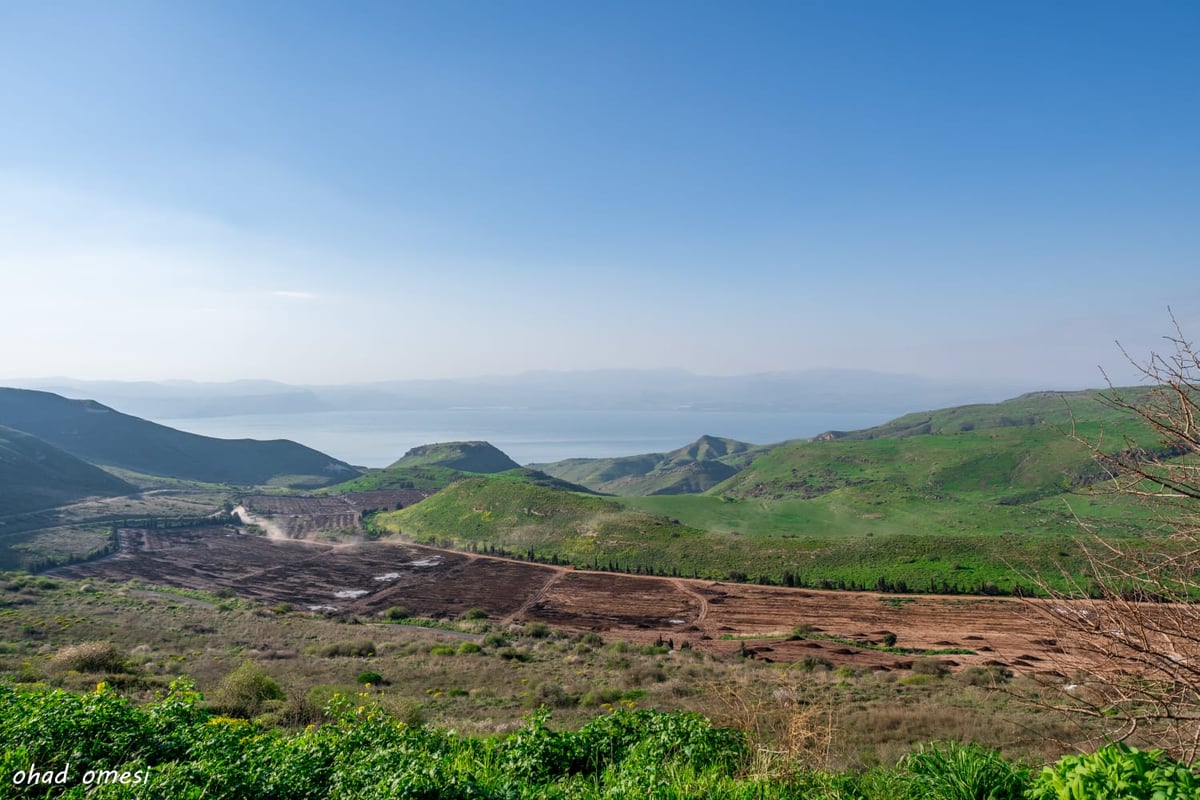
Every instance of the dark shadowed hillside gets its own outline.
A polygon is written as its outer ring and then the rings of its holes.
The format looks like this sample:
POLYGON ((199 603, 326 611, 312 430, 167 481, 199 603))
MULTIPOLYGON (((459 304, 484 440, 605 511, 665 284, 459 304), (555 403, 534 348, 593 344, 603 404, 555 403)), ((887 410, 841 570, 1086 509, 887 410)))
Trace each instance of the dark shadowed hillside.
POLYGON ((356 469, 323 453, 288 440, 226 440, 192 434, 127 415, 90 400, 72 400, 46 392, 0 388, 0 424, 29 433, 92 464, 118 467, 142 473, 216 483, 301 485, 318 486, 343 480, 357 473, 356 469))
POLYGON ((0 516, 62 505, 88 496, 113 496, 136 492, 135 487, 27 433, 0 426, 0 516))

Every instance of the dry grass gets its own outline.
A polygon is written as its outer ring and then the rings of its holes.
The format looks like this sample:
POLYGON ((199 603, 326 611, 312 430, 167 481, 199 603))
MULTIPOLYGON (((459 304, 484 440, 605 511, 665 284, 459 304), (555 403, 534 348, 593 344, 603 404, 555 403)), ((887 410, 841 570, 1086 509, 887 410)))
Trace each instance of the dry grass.
POLYGON ((423 721, 473 735, 502 733, 516 728, 533 707, 553 706, 555 727, 575 728, 615 707, 630 706, 697 711, 745 730, 756 750, 755 772, 775 776, 805 766, 830 768, 892 763, 919 742, 952 738, 1001 747, 1012 756, 1051 757, 1037 732, 1052 723, 1012 702, 1009 696, 970 678, 922 676, 922 685, 905 685, 896 676, 846 668, 809 670, 686 649, 672 651, 580 634, 471 621, 482 634, 466 640, 444 632, 248 607, 205 608, 166 596, 138 596, 118 585, 92 579, 86 592, 69 580, 41 586, 22 581, 19 589, 0 593, 0 622, 0 676, 86 689, 96 682, 79 668, 90 664, 81 654, 97 652, 100 672, 128 662, 117 688, 138 700, 148 699, 179 675, 190 675, 205 694, 217 701, 223 680, 246 661, 281 688, 283 698, 265 699, 257 711, 272 723, 301 726, 323 721, 322 709, 334 690, 353 696, 364 691, 356 679, 365 672, 378 673, 385 682, 368 689, 369 699, 415 722, 423 721))

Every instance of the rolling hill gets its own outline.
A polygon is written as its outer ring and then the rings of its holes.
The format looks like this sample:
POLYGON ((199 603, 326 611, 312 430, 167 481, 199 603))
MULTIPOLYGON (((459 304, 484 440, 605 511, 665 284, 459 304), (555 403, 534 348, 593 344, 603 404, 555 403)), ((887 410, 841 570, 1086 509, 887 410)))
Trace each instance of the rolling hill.
POLYGON ((0 424, 25 432, 92 464, 116 467, 145 474, 207 482, 249 485, 324 486, 358 473, 358 469, 318 451, 287 440, 260 441, 248 439, 228 440, 191 434, 121 413, 94 401, 68 399, 47 392, 0 388, 0 424))
MULTIPOLYGON (((1023 396, 1003 403, 961 407, 909 415, 872 429, 783 443, 760 452, 748 466, 701 495, 689 494, 587 498, 545 488, 505 486, 494 478, 461 481, 414 507, 380 517, 382 528, 423 540, 558 559, 582 566, 613 562, 621 568, 718 577, 740 575, 792 585, 979 593, 1008 592, 1037 574, 1054 583, 1084 575, 1087 564, 1074 542, 1086 534, 1138 542, 1154 529, 1147 512, 1126 497, 1106 495, 1090 451, 1067 433, 1124 448, 1126 437, 1151 447, 1154 439, 1140 424, 1101 402, 1095 392, 1064 396, 1050 393, 1023 396)), ((633 457, 623 460, 568 462, 560 473, 587 481, 643 479, 666 462, 661 458, 633 457)), ((730 454, 704 440, 677 452, 679 460, 706 456, 719 463, 730 454)))
POLYGON ((531 484, 572 492, 593 493, 591 489, 547 474, 541 471, 520 466, 503 452, 488 442, 471 441, 428 444, 412 448, 402 458, 385 468, 369 471, 348 481, 323 489, 321 493, 334 494, 349 492, 402 488, 438 490, 465 478, 483 475, 497 475, 531 484))
POLYGON ((60 506, 87 497, 109 497, 137 492, 135 487, 95 466, 87 463, 27 433, 0 426, 0 516, 60 506))
POLYGON ((700 493, 731 477, 769 448, 728 439, 706 435, 690 444, 670 452, 610 458, 572 459, 545 464, 531 464, 530 467, 562 479, 608 494, 632 496, 700 493))
POLYGON ((387 468, 432 467, 440 467, 459 471, 486 474, 496 473, 521 467, 516 462, 490 443, 481 441, 467 441, 430 444, 412 448, 400 459, 387 468))

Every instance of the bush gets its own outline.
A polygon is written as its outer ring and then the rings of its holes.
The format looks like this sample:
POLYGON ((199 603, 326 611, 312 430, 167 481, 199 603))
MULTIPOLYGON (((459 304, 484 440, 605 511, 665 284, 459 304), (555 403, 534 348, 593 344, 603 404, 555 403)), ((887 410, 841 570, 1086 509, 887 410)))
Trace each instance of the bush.
POLYGON ((386 683, 383 678, 378 672, 363 672, 356 679, 359 684, 366 685, 382 685, 386 683))
POLYGON ((1013 676, 1012 671, 1004 667, 996 665, 989 666, 971 666, 964 669, 957 676, 958 680, 970 686, 990 687, 1010 682, 1013 676))
POLYGON ((493 632, 486 635, 481 643, 486 647, 501 648, 506 647, 509 643, 507 639, 500 633, 493 632))
POLYGON ((1200 781, 1186 765, 1166 757, 1161 750, 1142 751, 1119 742, 1086 755, 1065 756, 1053 765, 1044 768, 1028 791, 1029 800, 1075 800, 1082 797, 1091 800, 1123 800, 1127 798, 1152 798, 1156 800, 1196 800, 1200 795, 1200 781))
POLYGON ((587 631, 580 634, 577 639, 578 643, 592 647, 599 647, 604 644, 603 639, 596 633, 592 631, 587 631))
POLYGON ((938 659, 932 658, 920 658, 915 660, 911 668, 914 675, 928 675, 938 677, 942 677, 949 674, 950 670, 948 666, 938 659))
POLYGON ((363 640, 345 641, 331 643, 315 648, 316 654, 325 657, 361 657, 372 656, 376 654, 376 645, 372 640, 361 639, 363 640))
POLYGON ((486 619, 488 615, 485 611, 479 608, 472 608, 464 612, 463 619, 468 620, 479 620, 486 619))
POLYGON ((52 669, 60 671, 75 671, 83 673, 117 673, 129 671, 124 653, 114 645, 106 642, 88 642, 63 647, 51 658, 50 665, 52 669))
POLYGON ((383 613, 383 617, 388 620, 395 621, 406 619, 412 616, 410 609, 403 606, 392 606, 383 613))
POLYGON ((1028 770, 1005 760, 998 752, 973 744, 966 746, 950 743, 942 746, 934 745, 907 756, 902 762, 904 767, 913 777, 912 787, 917 797, 941 800, 1022 800, 1029 779, 1028 770))
POLYGON ((550 637, 551 631, 548 625, 542 622, 534 622, 524 627, 523 634, 531 638, 540 639, 550 637))
POLYGON ((269 701, 284 700, 284 694, 276 682, 266 674, 262 668, 252 662, 246 662, 227 675, 218 688, 214 704, 221 712, 230 716, 248 719, 258 715, 265 709, 269 701))
POLYGON ((479 644, 468 641, 460 644, 456 652, 461 655, 472 654, 476 654, 482 652, 482 648, 479 644))

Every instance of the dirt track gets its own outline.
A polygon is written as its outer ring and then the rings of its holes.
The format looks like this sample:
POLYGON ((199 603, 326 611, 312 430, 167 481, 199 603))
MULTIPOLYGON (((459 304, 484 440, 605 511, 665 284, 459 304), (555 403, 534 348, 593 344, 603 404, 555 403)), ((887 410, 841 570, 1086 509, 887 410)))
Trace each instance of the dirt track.
POLYGON ((952 666, 1000 664, 1018 671, 1053 671, 1057 662, 1070 662, 1029 606, 1017 600, 1000 598, 888 595, 796 589, 583 571, 395 543, 334 544, 272 540, 224 527, 170 531, 122 531, 120 552, 101 560, 52 571, 63 578, 99 577, 213 591, 228 588, 243 597, 268 604, 289 603, 295 608, 369 616, 398 605, 424 616, 456 616, 476 606, 495 619, 544 621, 558 628, 599 631, 609 637, 645 642, 661 639, 710 651, 733 652, 743 647, 755 658, 793 662, 815 655, 832 663, 890 669, 908 669, 915 656, 871 649, 892 633, 898 647, 920 650, 971 649, 971 654, 940 656, 952 666), (797 626, 806 626, 811 638, 787 640, 797 626))

